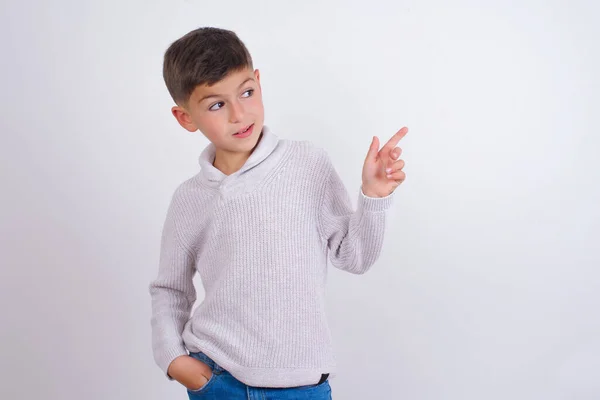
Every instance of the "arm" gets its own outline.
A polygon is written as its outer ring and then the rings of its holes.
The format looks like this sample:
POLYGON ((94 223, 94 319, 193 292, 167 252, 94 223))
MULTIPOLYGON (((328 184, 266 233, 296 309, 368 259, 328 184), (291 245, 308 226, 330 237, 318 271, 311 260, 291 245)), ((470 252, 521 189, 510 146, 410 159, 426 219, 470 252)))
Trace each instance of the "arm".
POLYGON ((168 373, 169 366, 174 359, 180 356, 188 354, 181 337, 184 326, 189 318, 191 309, 196 299, 196 292, 192 280, 195 273, 194 257, 190 249, 181 242, 176 224, 177 203, 174 195, 163 227, 158 272, 157 278, 151 282, 149 288, 151 297, 152 309, 151 325, 152 329, 152 342, 155 361, 169 379, 174 380, 168 373))
POLYGON ((348 195, 340 178, 326 155, 325 176, 326 176, 319 215, 319 231, 323 240, 327 241, 332 263, 335 267, 357 274, 365 273, 374 263, 380 255, 385 228, 386 217, 385 212, 391 206, 395 189, 404 181, 405 177, 403 160, 397 160, 402 151, 396 146, 409 130, 405 127, 399 130, 379 151, 379 139, 374 137, 363 165, 361 190, 359 194, 357 211, 353 210, 348 195))
POLYGON ((380 198, 368 197, 360 190, 358 198, 358 205, 356 211, 352 207, 350 198, 337 172, 328 159, 326 165, 328 176, 323 187, 318 227, 322 238, 327 244, 329 251, 329 257, 334 267, 356 274, 363 274, 373 265, 380 255, 384 236, 386 220, 386 212, 392 204, 393 194, 380 198))

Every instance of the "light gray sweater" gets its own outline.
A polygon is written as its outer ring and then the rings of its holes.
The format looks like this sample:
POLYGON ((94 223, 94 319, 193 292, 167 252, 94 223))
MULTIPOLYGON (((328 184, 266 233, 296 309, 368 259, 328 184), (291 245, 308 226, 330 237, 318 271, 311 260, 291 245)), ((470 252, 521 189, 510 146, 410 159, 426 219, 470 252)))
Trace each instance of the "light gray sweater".
POLYGON ((262 387, 290 387, 317 383, 324 372, 336 377, 336 362, 326 315, 325 298, 328 258, 334 267, 356 274, 365 273, 379 257, 384 236, 386 212, 392 204, 393 194, 383 198, 369 198, 358 189, 358 207, 353 209, 348 193, 325 151, 307 142, 279 139, 266 125, 255 150, 240 170, 228 176, 213 166, 215 147, 210 143, 200 156, 201 171, 177 188, 171 200, 162 234, 158 276, 150 284, 152 307, 152 339, 155 362, 165 372, 176 357, 201 350, 246 385, 262 387), (197 271, 200 275, 206 296, 190 316, 197 295, 192 280, 197 271))

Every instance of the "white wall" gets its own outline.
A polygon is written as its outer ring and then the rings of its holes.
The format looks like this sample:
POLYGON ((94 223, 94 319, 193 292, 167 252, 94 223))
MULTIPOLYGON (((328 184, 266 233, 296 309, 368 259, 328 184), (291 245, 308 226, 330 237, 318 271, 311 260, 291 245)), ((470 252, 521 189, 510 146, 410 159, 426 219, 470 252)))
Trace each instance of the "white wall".
POLYGON ((599 5, 591 1, 452 2, 434 1, 215 2, 203 1, 38 1, 2 3, 0 31, 2 54, 1 141, 0 399, 186 399, 186 393, 180 385, 166 381, 152 359, 150 343, 150 300, 146 285, 156 275, 160 229, 174 187, 198 171, 197 157, 208 141, 201 135, 184 132, 169 113, 171 103, 160 74, 163 52, 172 41, 195 27, 210 25, 233 29, 246 42, 262 75, 267 122, 281 137, 311 140, 328 149, 350 191, 357 193, 362 162, 373 134, 385 140, 404 124, 411 130, 402 143, 408 179, 401 185, 382 257, 369 273, 359 277, 332 269, 328 289, 328 307, 340 365, 339 376, 331 381, 334 399, 545 399, 600 399, 600 254, 599 125, 600 106, 599 5))

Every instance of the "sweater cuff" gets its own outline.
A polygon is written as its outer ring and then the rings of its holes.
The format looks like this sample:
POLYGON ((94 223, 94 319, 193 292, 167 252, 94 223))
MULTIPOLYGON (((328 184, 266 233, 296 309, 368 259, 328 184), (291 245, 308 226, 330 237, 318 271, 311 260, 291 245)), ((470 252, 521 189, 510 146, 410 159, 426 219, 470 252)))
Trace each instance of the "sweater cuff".
POLYGON ((361 186, 358 202, 358 208, 370 212, 380 212, 385 211, 389 209, 393 203, 395 191, 387 196, 383 197, 370 197, 365 195, 361 186))
POLYGON ((159 359, 157 363, 164 373, 168 380, 175 380, 170 376, 168 374, 168 369, 172 361, 176 358, 180 356, 189 354, 185 347, 182 345, 178 345, 178 346, 170 348, 164 350, 159 359))

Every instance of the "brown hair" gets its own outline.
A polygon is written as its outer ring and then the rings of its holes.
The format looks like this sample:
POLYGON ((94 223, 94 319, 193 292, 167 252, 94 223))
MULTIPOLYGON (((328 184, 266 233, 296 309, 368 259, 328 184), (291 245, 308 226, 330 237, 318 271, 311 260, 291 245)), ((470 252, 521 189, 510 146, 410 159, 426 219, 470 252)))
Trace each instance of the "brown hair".
POLYGON ((163 66, 163 77, 168 90, 175 103, 179 105, 185 105, 196 87, 203 84, 212 85, 223 79, 231 72, 240 70, 247 67, 253 69, 252 59, 245 45, 233 31, 210 27, 202 27, 188 33, 171 44, 165 52, 163 66))

